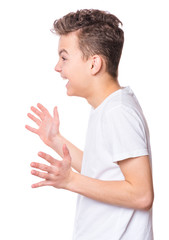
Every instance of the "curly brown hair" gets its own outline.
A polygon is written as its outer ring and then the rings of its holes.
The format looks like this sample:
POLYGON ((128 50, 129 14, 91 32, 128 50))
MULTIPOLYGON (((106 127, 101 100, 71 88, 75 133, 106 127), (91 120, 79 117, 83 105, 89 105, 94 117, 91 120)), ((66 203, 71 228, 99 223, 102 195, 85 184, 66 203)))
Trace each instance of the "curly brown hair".
POLYGON ((91 9, 83 9, 76 12, 71 12, 68 14, 57 20, 55 20, 53 24, 55 33, 60 35, 64 35, 77 31, 77 35, 79 40, 79 47, 83 54, 84 59, 88 59, 91 56, 96 54, 101 55, 104 59, 106 63, 107 71, 113 78, 117 79, 118 73, 118 67, 122 51, 124 40, 124 34, 123 30, 118 26, 123 24, 117 17, 112 14, 108 12, 99 10, 91 9))

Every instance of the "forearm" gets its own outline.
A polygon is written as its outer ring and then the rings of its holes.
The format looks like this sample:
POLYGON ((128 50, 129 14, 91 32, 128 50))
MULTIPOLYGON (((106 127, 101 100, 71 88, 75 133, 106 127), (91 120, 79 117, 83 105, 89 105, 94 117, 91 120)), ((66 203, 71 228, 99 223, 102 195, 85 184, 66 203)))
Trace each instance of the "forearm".
POLYGON ((50 142, 50 147, 54 150, 63 158, 63 152, 62 150, 63 144, 66 144, 69 150, 72 160, 72 166, 76 171, 80 173, 81 171, 81 167, 83 155, 83 151, 82 151, 61 135, 58 135, 52 142, 51 144, 50 142))
POLYGON ((150 207, 146 201, 148 197, 143 195, 138 189, 133 186, 128 182, 124 180, 122 181, 105 181, 91 178, 80 174, 74 173, 73 172, 72 180, 69 185, 68 184, 67 190, 78 193, 94 200, 100 201, 109 204, 135 209, 148 210, 150 207))

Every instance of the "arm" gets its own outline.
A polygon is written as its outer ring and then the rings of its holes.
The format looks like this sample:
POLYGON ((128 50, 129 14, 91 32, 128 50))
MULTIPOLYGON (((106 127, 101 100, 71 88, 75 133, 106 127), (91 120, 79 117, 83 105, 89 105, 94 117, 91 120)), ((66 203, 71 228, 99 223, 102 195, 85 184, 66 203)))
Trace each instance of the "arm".
POLYGON ((74 192, 81 194, 89 198, 106 203, 134 209, 147 210, 151 208, 153 201, 153 187, 151 170, 148 156, 143 156, 135 158, 127 159, 119 162, 119 165, 123 173, 125 180, 119 181, 107 181, 96 179, 91 178, 72 171, 69 166, 71 165, 71 157, 69 152, 67 148, 63 146, 63 154, 64 156, 61 162, 53 158, 49 155, 43 153, 43 158, 50 162, 51 166, 47 166, 43 164, 37 163, 32 163, 31 166, 40 170, 46 171, 47 173, 32 170, 32 174, 41 178, 45 179, 45 181, 38 183, 33 185, 34 188, 44 186, 52 186, 58 188, 62 188, 74 192), (66 155, 64 149, 66 148, 66 155))
POLYGON ((65 138, 59 134, 52 142, 50 147, 53 149, 63 158, 63 154, 62 149, 63 144, 66 144, 67 148, 68 147, 70 154, 72 158, 71 165, 76 171, 80 173, 81 172, 81 168, 83 156, 83 151, 82 151, 78 148, 65 138))
POLYGON ((63 144, 66 144, 68 147, 73 160, 72 161, 72 166, 76 171, 80 172, 81 170, 81 165, 83 156, 83 152, 70 142, 61 135, 59 131, 59 124, 60 126, 59 115, 57 109, 57 107, 55 107, 53 113, 53 118, 50 114, 46 108, 41 104, 37 104, 37 105, 39 109, 35 108, 36 107, 31 107, 31 109, 38 117, 38 118, 33 115, 30 113, 28 113, 28 117, 36 123, 39 127, 38 129, 33 128, 27 125, 25 126, 27 130, 28 130, 36 134, 41 138, 43 142, 54 150, 63 158, 63 154, 62 149, 63 144))
POLYGON ((110 204, 131 208, 143 210, 148 210, 151 208, 153 201, 153 187, 151 170, 148 156, 143 156, 141 157, 133 158, 124 160, 119 162, 119 165, 123 173, 125 180, 121 181, 106 181, 95 179, 90 178, 79 174, 74 174, 72 180, 68 186, 67 189, 74 192, 81 194, 87 197, 92 199, 110 204))

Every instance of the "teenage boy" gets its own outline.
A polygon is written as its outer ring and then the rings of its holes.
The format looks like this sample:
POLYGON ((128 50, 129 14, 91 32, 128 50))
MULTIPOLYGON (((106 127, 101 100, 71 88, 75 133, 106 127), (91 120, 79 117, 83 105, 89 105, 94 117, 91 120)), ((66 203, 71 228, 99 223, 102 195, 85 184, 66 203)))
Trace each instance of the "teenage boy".
POLYGON ((118 80, 118 67, 121 55, 124 39, 123 31, 119 26, 121 23, 118 18, 107 12, 96 10, 89 10, 85 9, 69 14, 54 22, 54 30, 60 37, 58 50, 59 56, 59 60, 55 68, 56 71, 60 73, 61 77, 68 80, 66 87, 68 96, 77 96, 85 98, 91 106, 91 111, 88 126, 85 148, 83 152, 62 136, 59 130, 59 118, 57 107, 54 107, 53 118, 42 104, 30 108, 37 116, 28 113, 28 117, 38 125, 38 129, 25 125, 28 130, 39 135, 43 142, 56 151, 64 160, 59 161, 46 153, 40 152, 39 156, 45 159, 49 164, 44 164, 32 162, 30 165, 38 170, 32 170, 32 174, 45 180, 32 185, 33 188, 44 186, 51 186, 64 189, 78 193, 77 208, 73 238, 75 240, 153 240, 152 219, 153 189, 151 163, 151 152, 148 128, 141 108, 136 97, 130 87, 120 87, 118 80), (71 169, 74 168, 76 172, 71 169))

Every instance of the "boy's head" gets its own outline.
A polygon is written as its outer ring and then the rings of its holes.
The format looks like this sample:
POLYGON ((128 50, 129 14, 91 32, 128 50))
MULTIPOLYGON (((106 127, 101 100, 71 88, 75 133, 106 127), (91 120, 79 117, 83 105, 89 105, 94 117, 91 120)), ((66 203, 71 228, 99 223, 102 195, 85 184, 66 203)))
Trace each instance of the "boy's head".
POLYGON ((96 55, 100 55, 104 60, 106 65, 106 69, 107 73, 115 79, 117 79, 118 71, 118 67, 122 51, 124 40, 124 35, 123 30, 119 27, 120 23, 122 25, 121 21, 113 15, 107 12, 93 9, 89 10, 85 9, 83 10, 79 10, 74 13, 70 13, 59 19, 54 22, 54 31, 61 36, 68 35, 69 33, 76 32, 78 38, 78 42, 79 48, 83 55, 83 59, 87 61, 90 56, 96 55))

